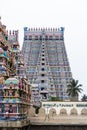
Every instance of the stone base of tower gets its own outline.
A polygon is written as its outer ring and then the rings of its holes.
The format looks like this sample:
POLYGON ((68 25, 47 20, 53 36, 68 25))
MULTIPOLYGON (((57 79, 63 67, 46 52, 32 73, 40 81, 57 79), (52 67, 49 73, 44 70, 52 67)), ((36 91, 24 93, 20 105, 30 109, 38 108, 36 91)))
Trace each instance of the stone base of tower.
POLYGON ((5 121, 7 120, 3 121, 0 121, 0 130, 17 130, 21 130, 21 128, 24 130, 25 130, 26 127, 30 125, 30 123, 29 119, 25 119, 27 120, 15 121, 5 121), (12 128, 13 129, 11 129, 11 128, 12 128))

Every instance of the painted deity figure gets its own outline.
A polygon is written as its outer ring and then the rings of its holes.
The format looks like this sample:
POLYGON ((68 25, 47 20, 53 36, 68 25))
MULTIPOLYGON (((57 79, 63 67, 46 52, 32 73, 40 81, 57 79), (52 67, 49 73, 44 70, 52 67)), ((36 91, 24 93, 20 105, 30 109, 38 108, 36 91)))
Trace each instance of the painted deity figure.
POLYGON ((0 74, 0 84, 4 84, 5 81, 3 76, 4 75, 0 74))

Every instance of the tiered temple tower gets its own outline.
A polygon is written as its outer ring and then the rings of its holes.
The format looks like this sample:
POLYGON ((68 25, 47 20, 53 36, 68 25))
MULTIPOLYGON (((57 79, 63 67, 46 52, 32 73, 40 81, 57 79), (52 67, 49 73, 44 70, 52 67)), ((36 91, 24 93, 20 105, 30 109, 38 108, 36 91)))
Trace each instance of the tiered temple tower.
POLYGON ((40 93, 42 97, 41 100, 49 100, 51 96, 52 97, 57 97, 62 100, 64 100, 68 99, 68 96, 66 90, 67 90, 67 86, 72 78, 72 75, 68 59, 64 41, 64 29, 63 27, 56 29, 57 28, 50 29, 52 28, 40 28, 42 29, 29 28, 29 30, 26 26, 24 29, 24 40, 22 50, 24 56, 24 60, 27 66, 27 73, 29 80, 30 78, 30 83, 35 83, 39 85, 39 87, 40 93))
POLYGON ((19 49, 18 36, 18 31, 13 31, 9 33, 7 33, 6 28, 6 26, 2 25, 1 20, 0 22, 0 120, 19 120, 27 118, 28 114, 28 110, 30 105, 30 85, 28 81, 26 76, 24 63, 23 60, 23 56, 20 51, 19 49))

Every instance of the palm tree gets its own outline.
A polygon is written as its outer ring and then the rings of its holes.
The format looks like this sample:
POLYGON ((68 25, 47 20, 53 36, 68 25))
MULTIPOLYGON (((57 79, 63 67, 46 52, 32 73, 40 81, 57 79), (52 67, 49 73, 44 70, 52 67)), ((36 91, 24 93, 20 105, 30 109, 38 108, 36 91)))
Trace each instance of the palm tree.
POLYGON ((70 83, 67 87, 67 91, 69 98, 70 96, 71 101, 78 101, 79 92, 80 94, 83 89, 81 88, 82 84, 78 84, 79 81, 74 79, 73 78, 71 82, 70 80, 70 83))

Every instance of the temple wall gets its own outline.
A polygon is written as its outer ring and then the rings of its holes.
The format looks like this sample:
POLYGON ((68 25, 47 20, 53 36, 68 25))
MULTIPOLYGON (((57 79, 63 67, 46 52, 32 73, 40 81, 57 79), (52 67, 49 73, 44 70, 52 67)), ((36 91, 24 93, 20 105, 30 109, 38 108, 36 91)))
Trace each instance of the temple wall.
POLYGON ((65 114, 68 115, 87 115, 87 102, 42 102, 42 108, 45 109, 45 114, 50 114, 51 111, 55 112, 57 115, 65 114))

